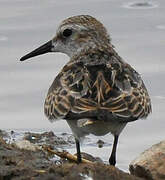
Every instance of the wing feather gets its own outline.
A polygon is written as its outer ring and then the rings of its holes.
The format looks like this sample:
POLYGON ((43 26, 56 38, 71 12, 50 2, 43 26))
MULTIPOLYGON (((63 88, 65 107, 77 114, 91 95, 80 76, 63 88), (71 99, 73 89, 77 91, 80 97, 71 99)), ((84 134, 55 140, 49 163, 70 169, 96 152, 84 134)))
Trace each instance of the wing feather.
POLYGON ((73 63, 68 63, 63 69, 59 75, 57 76, 49 90, 47 97, 45 101, 45 114, 50 120, 55 119, 61 119, 67 117, 67 115, 73 113, 78 115, 78 116, 82 113, 88 115, 93 113, 95 117, 98 112, 105 112, 110 115, 123 120, 124 121, 132 121, 139 118, 146 118, 151 111, 151 102, 148 93, 144 84, 139 74, 129 65, 121 61, 108 61, 101 64, 85 64, 77 62, 73 63))

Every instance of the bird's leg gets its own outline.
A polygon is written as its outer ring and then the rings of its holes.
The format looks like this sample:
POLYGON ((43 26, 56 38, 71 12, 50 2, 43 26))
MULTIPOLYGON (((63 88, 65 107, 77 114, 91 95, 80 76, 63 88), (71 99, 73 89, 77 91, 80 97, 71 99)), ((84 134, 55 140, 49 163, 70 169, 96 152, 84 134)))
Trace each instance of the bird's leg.
POLYGON ((109 164, 115 166, 116 162, 116 152, 118 140, 118 135, 114 135, 114 141, 111 155, 109 159, 109 164))
POLYGON ((80 149, 80 144, 79 140, 75 138, 76 143, 77 155, 77 162, 80 163, 82 162, 81 154, 80 149))

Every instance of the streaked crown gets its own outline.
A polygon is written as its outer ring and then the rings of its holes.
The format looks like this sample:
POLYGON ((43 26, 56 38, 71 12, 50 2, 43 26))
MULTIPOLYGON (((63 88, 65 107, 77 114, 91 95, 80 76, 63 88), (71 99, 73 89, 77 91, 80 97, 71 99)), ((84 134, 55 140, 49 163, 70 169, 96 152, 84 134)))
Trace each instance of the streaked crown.
POLYGON ((80 16, 76 16, 70 17, 64 20, 61 24, 61 26, 72 25, 72 26, 76 26, 76 25, 81 27, 91 32, 95 32, 97 35, 98 39, 102 39, 102 40, 110 42, 110 39, 109 34, 108 34, 106 29, 102 23, 100 22, 95 18, 91 16, 87 15, 78 15, 80 16))
POLYGON ((103 24, 93 17, 88 15, 78 15, 80 16, 76 16, 70 17, 62 21, 57 31, 57 33, 53 40, 54 51, 62 52, 68 54, 70 57, 78 51, 79 51, 84 48, 89 47, 93 47, 97 46, 101 44, 110 44, 110 38, 105 27, 104 28, 103 24))

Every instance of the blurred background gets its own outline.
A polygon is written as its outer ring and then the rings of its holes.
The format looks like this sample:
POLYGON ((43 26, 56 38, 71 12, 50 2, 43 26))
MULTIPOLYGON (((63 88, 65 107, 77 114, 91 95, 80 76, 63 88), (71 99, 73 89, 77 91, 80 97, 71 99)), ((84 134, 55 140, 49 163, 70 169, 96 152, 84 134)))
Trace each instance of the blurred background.
MULTIPOLYGON (((130 161, 134 159, 138 154, 155 143, 159 142, 165 138, 165 124, 164 120, 165 104, 165 33, 165 0, 86 0, 87 1, 73 0, 68 1, 64 0, 48 0, 44 1, 40 0, 0 0, 0 50, 1 54, 0 61, 0 129, 28 129, 52 130, 55 132, 71 132, 64 120, 51 124, 44 115, 43 110, 44 100, 47 94, 48 89, 55 77, 69 59, 66 55, 58 53, 54 54, 52 53, 39 56, 24 62, 19 61, 20 57, 33 50, 49 40, 55 35, 57 27, 62 20, 70 16, 84 14, 88 14, 94 16, 104 24, 111 36, 112 42, 116 48, 116 50, 122 58, 130 64, 141 74, 151 96, 153 108, 153 113, 149 116, 147 120, 141 120, 128 124, 120 136, 120 142, 118 150, 118 166, 126 169, 130 161)), ((106 160, 110 153, 112 147, 106 147, 100 150, 93 148, 92 152, 106 160)), ((105 141, 112 143, 112 137, 110 134, 101 138, 105 141)), ((87 147, 82 150, 91 152, 91 147, 87 147)))

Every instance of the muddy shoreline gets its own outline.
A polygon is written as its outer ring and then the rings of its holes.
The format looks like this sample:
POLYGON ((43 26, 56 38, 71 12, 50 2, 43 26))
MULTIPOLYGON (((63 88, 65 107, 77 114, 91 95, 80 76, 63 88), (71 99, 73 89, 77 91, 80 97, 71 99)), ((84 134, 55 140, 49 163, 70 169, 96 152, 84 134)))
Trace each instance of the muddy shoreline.
POLYGON ((6 144, 6 139, 10 137, 14 132, 9 135, 7 132, 0 130, 0 180, 11 180, 9 179, 18 180, 34 180, 32 179, 41 180, 65 180, 89 179, 98 180, 102 179, 113 180, 119 180, 124 178, 126 180, 138 180, 141 178, 138 178, 122 171, 115 167, 104 164, 100 158, 96 158, 88 154, 82 154, 87 159, 94 162, 89 164, 85 163, 78 164, 59 157, 54 158, 54 156, 43 149, 43 145, 53 149, 60 148, 62 152, 63 146, 68 145, 74 142, 72 138, 68 136, 67 140, 63 138, 56 136, 53 132, 35 133, 26 132, 21 140, 17 141, 13 140, 6 144))

